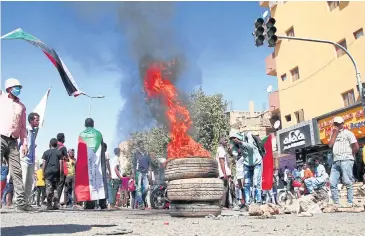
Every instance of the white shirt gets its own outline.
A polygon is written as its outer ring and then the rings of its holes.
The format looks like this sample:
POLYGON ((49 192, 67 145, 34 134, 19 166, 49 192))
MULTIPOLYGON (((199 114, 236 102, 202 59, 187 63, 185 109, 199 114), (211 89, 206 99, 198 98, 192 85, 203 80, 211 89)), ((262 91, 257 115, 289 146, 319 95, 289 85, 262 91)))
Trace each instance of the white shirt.
POLYGON ((113 156, 115 157, 111 157, 109 160, 110 167, 111 171, 111 178, 114 179, 119 179, 119 178, 116 173, 115 168, 116 167, 119 165, 118 158, 119 157, 113 156))
POLYGON ((220 165, 220 159, 224 159, 225 168, 226 172, 226 175, 229 176, 231 175, 231 171, 229 167, 229 161, 227 153, 223 146, 220 145, 217 150, 216 159, 218 163, 219 175, 220 178, 224 177, 224 175, 220 165))
POLYGON ((284 171, 284 181, 288 182, 286 181, 288 181, 288 177, 289 171, 290 170, 286 169, 284 171))

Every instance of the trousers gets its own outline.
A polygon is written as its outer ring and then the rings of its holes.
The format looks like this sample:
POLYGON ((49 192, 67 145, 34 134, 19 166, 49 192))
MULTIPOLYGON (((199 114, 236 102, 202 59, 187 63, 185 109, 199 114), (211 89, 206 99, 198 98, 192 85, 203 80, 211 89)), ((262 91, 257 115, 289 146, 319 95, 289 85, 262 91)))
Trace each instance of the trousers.
POLYGON ((0 138, 1 145, 0 152, 1 159, 0 164, 2 167, 3 158, 7 162, 10 170, 10 174, 13 179, 14 190, 16 198, 15 204, 20 207, 24 206, 26 203, 25 198, 25 194, 23 182, 22 171, 20 160, 20 154, 18 146, 18 143, 16 139, 11 138, 1 135, 0 138))

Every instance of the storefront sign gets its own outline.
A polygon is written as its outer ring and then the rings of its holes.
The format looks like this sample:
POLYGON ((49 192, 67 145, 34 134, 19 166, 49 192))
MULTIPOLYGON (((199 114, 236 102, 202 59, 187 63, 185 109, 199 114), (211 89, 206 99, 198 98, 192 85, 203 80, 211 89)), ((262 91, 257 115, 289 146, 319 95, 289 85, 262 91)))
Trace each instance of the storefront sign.
POLYGON ((303 126, 294 128, 292 130, 279 134, 280 150, 281 153, 287 153, 293 151, 293 150, 305 147, 310 146, 312 145, 311 138, 311 126, 308 124, 303 126))
POLYGON ((349 110, 338 113, 322 119, 317 120, 319 132, 319 136, 322 143, 327 144, 329 142, 331 135, 333 124, 333 119, 337 116, 342 116, 345 122, 344 124, 345 128, 350 130, 355 134, 356 138, 361 138, 365 137, 365 121, 363 109, 361 105, 358 106, 349 110))

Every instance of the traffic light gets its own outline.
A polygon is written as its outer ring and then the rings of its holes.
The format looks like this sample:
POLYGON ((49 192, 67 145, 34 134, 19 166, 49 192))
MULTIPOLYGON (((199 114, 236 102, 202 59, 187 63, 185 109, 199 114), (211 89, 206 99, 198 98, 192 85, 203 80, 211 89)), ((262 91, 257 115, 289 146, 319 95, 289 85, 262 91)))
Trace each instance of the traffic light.
POLYGON ((267 21, 266 26, 266 32, 268 44, 269 47, 275 47, 277 42, 278 38, 275 34, 277 31, 276 27, 275 26, 276 20, 273 18, 271 18, 267 21))
POLYGON ((255 45, 258 47, 263 45, 265 39, 264 34, 265 28, 264 30, 263 24, 264 26, 264 19, 262 18, 258 18, 255 22, 255 30, 254 34, 255 38, 255 45))

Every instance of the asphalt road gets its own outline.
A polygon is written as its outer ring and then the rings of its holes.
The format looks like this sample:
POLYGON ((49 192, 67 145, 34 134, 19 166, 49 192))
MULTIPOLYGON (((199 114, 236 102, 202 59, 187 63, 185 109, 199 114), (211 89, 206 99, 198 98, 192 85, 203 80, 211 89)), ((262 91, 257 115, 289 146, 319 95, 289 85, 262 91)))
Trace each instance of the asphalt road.
POLYGON ((107 211, 75 211, 67 210, 27 213, 16 213, 12 210, 5 210, 3 209, 1 213, 1 236, 50 235, 81 235, 85 236, 108 235, 139 235, 143 236, 158 235, 169 235, 173 236, 182 235, 186 236, 239 235, 248 235, 252 236, 259 235, 291 235, 313 235, 320 236, 324 235, 337 236, 345 235, 358 236, 365 236, 365 213, 349 213, 319 214, 312 217, 304 218, 293 215, 284 215, 278 216, 274 219, 255 219, 244 214, 230 211, 224 211, 219 219, 209 218, 171 218, 166 210, 147 210, 143 211, 131 210, 107 211))

